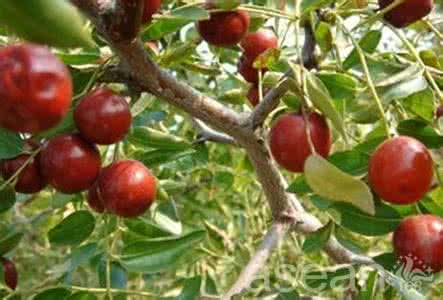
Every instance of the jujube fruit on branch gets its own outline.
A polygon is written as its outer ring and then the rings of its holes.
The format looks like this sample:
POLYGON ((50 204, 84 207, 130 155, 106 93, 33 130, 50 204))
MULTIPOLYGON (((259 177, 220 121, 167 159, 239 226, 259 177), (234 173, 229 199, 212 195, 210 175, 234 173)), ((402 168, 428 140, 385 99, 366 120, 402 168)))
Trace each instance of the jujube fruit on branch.
MULTIPOLYGON (((296 113, 289 113, 280 117, 271 128, 269 141, 272 154, 277 163, 286 169, 293 172, 302 172, 304 168, 304 164, 306 160, 312 152, 309 143, 306 131, 306 123, 303 115, 296 113)), ((307 115, 308 125, 311 140, 316 153, 324 157, 328 157, 332 143, 332 133, 324 117, 316 112, 312 112, 307 115)))
POLYGON ((95 184, 89 189, 88 196, 88 202, 94 210, 101 212, 105 210, 118 216, 130 218, 139 216, 145 213, 154 201, 156 193, 156 180, 149 169, 140 162, 133 160, 120 160, 104 168, 101 172, 95 184))
POLYGON ((86 96, 75 109, 74 118, 76 126, 79 130, 82 137, 90 142, 103 145, 113 144, 123 139, 127 133, 130 127, 132 119, 130 109, 128 104, 124 98, 105 88, 100 88, 93 91, 86 96))
POLYGON ((14 263, 10 260, 6 258, 0 258, 2 264, 5 284, 10 288, 10 289, 15 290, 17 286, 18 282, 18 273, 14 263))
POLYGON ((240 44, 243 49, 245 55, 249 58, 254 59, 264 52, 269 49, 273 49, 278 48, 278 39, 274 32, 268 29, 261 29, 256 32, 247 34, 240 44))
POLYGON ((390 139, 379 145, 372 155, 370 160, 368 173, 370 185, 377 195, 388 202, 396 204, 409 204, 420 200, 428 191, 431 185, 433 177, 433 164, 431 156, 426 147, 419 141, 413 138, 405 136, 401 136, 390 139))
POLYGON ((15 185, 15 191, 26 194, 30 194, 39 192, 45 187, 47 183, 45 179, 41 174, 40 161, 40 156, 39 154, 32 159, 30 154, 21 154, 15 158, 1 161, 0 164, 0 169, 2 177, 6 180, 11 178, 26 162, 30 161, 20 172, 17 178, 17 181, 15 185))
POLYGON ((434 273, 443 270, 443 219, 439 217, 431 215, 418 215, 416 216, 408 217, 402 221, 394 233, 393 240, 394 251, 396 255, 402 263, 407 263, 407 259, 412 262, 414 267, 424 271, 432 271, 430 270, 425 270, 430 267, 434 273))
POLYGON ((261 71, 263 76, 267 71, 267 69, 256 69, 253 67, 254 59, 246 57, 247 56, 241 56, 237 66, 239 72, 246 81, 251 83, 256 84, 259 82, 259 72, 261 71))
POLYGON ((235 11, 215 12, 210 14, 210 19, 199 21, 197 25, 197 29, 203 39, 208 43, 215 46, 224 47, 234 46, 240 42, 246 34, 248 30, 250 22, 250 18, 248 13, 240 10, 235 11))
POLYGON ((44 144, 41 154, 40 164, 42 174, 53 187, 57 190, 64 193, 76 193, 88 189, 95 181, 99 173, 101 166, 101 160, 99 152, 96 146, 84 140, 78 134, 64 134, 52 138, 44 144))
MULTIPOLYGON (((425 17, 432 11, 433 7, 433 0, 405 0, 404 2, 393 8, 384 15, 384 19, 395 27, 400 28, 405 27, 425 17)), ((393 0, 379 0, 379 5, 381 9, 383 9, 395 1, 393 0)))
POLYGON ((31 44, 22 44, 3 47, 0 51, 0 126, 16 132, 27 133, 36 133, 54 127, 62 120, 68 111, 71 103, 72 91, 71 77, 68 70, 62 62, 45 47, 31 44))

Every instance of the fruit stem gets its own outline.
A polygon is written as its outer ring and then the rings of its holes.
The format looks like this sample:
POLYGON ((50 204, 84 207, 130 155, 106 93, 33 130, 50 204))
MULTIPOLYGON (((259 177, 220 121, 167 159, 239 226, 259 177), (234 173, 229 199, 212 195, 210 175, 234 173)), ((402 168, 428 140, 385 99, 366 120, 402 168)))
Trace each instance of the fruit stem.
POLYGON ((422 21, 442 42, 443 40, 443 34, 428 20, 422 20, 422 21))
POLYGON ((369 70, 366 60, 365 55, 358 42, 354 38, 351 33, 346 27, 342 18, 337 15, 337 20, 344 33, 349 37, 357 52, 365 74, 366 80, 372 95, 375 101, 380 114, 387 138, 390 136, 390 132, 388 123, 381 100, 379 97, 374 84, 371 76, 369 70))

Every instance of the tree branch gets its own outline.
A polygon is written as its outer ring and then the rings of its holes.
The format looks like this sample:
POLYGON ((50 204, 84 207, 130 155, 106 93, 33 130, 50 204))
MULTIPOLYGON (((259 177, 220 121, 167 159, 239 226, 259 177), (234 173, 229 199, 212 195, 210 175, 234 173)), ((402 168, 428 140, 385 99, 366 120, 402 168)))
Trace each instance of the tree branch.
POLYGON ((270 229, 268 233, 265 236, 262 242, 254 255, 243 270, 235 283, 231 288, 220 300, 230 300, 233 296, 241 294, 244 290, 248 288, 253 281, 256 274, 260 271, 267 260, 272 253, 275 247, 276 248, 287 232, 289 228, 286 224, 279 223, 275 223, 270 229))
POLYGON ((199 132, 199 137, 195 142, 195 143, 199 143, 207 141, 212 141, 218 143, 226 144, 237 145, 237 142, 231 137, 223 133, 217 131, 213 129, 208 126, 203 122, 193 117, 192 121, 194 126, 199 132))

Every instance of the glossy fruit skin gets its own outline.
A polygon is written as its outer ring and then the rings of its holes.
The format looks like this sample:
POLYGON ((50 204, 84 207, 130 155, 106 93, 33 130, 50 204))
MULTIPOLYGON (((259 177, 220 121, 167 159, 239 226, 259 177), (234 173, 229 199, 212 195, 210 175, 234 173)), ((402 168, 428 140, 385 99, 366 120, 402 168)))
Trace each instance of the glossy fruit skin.
POLYGON ((88 189, 95 181, 99 173, 101 166, 101 160, 99 152, 95 145, 89 143, 84 140, 77 134, 64 134, 55 137, 46 142, 41 152, 40 164, 42 174, 53 187, 60 192, 68 194, 82 191, 88 189))
MULTIPOLYGON (((286 169, 293 172, 302 172, 304 168, 304 163, 311 153, 306 132, 306 124, 303 115, 296 113, 290 113, 282 116, 276 121, 271 130, 269 141, 272 154, 277 163, 286 169)), ((309 129, 312 142, 317 153, 323 157, 327 157, 331 149, 332 141, 332 133, 324 117, 316 112, 312 112, 307 116, 309 124, 309 129)))
POLYGON ((238 44, 245 36, 249 28, 250 20, 249 14, 245 11, 237 10, 238 11, 221 12, 211 13, 209 20, 198 21, 197 29, 203 39, 209 44, 220 47, 229 47, 238 44))
MULTIPOLYGON (((238 64, 238 71, 247 82, 252 83, 256 85, 259 81, 259 70, 253 67, 254 59, 249 58, 245 56, 241 56, 239 61, 238 64)), ((262 76, 266 73, 267 69, 262 69, 261 72, 262 72, 262 76)))
POLYGON ((414 267, 424 271, 426 267, 430 267, 434 273, 443 270, 443 219, 433 215, 417 215, 405 218, 393 234, 393 241, 394 251, 397 257, 405 264, 408 256, 412 256, 412 258, 416 258, 414 261, 414 267))
POLYGON ((148 23, 152 21, 152 16, 160 9, 161 5, 161 0, 145 0, 143 14, 142 19, 142 23, 148 23))
MULTIPOLYGON (((432 11, 433 7, 433 0, 407 0, 399 5, 395 7, 384 15, 384 19, 392 25, 398 28, 402 28, 407 26, 425 17, 432 11)), ((379 5, 381 9, 386 7, 391 4, 395 0, 379 0, 379 5)))
MULTIPOLYGON (((40 158, 38 154, 20 173, 17 181, 15 185, 15 191, 26 194, 31 194, 36 193, 42 190, 47 185, 46 181, 40 172, 40 158)), ((30 159, 31 155, 29 154, 21 154, 15 158, 2 161, 0 165, 0 170, 2 177, 6 180, 10 178, 30 159)))
POLYGON ((242 47, 246 56, 252 59, 254 59, 264 52, 269 49, 273 49, 278 48, 278 39, 274 32, 270 30, 266 29, 262 29, 256 32, 247 34, 241 43, 241 47, 242 47))
POLYGON ((132 119, 130 109, 128 104, 124 98, 105 88, 98 88, 87 95, 76 108, 74 114, 74 119, 76 126, 79 130, 82 137, 92 143, 107 145, 113 144, 123 139, 127 133, 130 127, 132 119))
POLYGON ((68 111, 71 103, 72 91, 72 83, 70 73, 63 63, 45 47, 31 44, 21 44, 4 47, 0 51, 0 126, 16 132, 27 133, 36 133, 53 127, 61 121, 68 111))
POLYGON ((149 169, 145 167, 142 163, 134 160, 120 160, 103 169, 97 181, 96 195, 91 195, 91 198, 97 197, 107 211, 122 217, 130 218, 139 216, 145 213, 154 201, 156 194, 156 180, 149 169))
POLYGON ((396 204, 408 204, 413 203, 421 199, 428 191, 431 185, 433 177, 433 164, 431 156, 426 147, 419 141, 413 138, 405 136, 400 136, 388 140, 380 144, 370 158, 368 174, 370 185, 377 195, 388 202, 396 204))
POLYGON ((106 210, 99 195, 97 180, 88 190, 87 199, 88 204, 92 209, 98 213, 102 213, 106 210))
POLYGON ((15 290, 17 286, 18 282, 18 273, 14 263, 10 260, 6 258, 0 258, 1 262, 2 262, 4 278, 6 286, 8 286, 10 289, 15 290))
POLYGON ((443 105, 440 105, 437 109, 435 113, 437 119, 443 116, 443 105))

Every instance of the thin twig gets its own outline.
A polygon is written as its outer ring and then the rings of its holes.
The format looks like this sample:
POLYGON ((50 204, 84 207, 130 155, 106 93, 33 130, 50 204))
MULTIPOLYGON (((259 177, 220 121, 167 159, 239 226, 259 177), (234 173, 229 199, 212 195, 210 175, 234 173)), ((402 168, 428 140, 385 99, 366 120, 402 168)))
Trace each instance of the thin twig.
POLYGON ((230 289, 220 300, 229 300, 234 296, 242 293, 245 289, 249 288, 250 285, 253 281, 256 275, 262 268, 271 254, 274 249, 278 246, 279 242, 283 239, 289 228, 286 224, 278 223, 273 225, 265 236, 262 242, 254 255, 243 270, 238 278, 234 284, 230 289))

